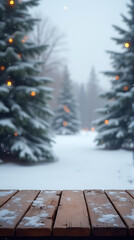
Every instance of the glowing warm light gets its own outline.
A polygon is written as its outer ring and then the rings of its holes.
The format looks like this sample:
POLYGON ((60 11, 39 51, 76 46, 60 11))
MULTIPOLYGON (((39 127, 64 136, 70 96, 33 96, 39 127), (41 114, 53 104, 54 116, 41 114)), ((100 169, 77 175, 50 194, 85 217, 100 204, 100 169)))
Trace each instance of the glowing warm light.
POLYGON ((17 54, 20 59, 22 56, 21 54, 17 54))
POLYGON ((36 94, 35 90, 34 92, 33 90, 31 93, 31 96, 35 96, 36 94))
POLYGON ((64 111, 66 111, 67 107, 65 104, 63 107, 64 111))
POLYGON ((104 124, 105 123, 107 126, 109 124, 109 120, 105 120, 104 124))
POLYGON ((127 48, 131 47, 130 46, 130 43, 129 42, 125 42, 124 46, 127 48))
POLYGON ((13 39, 11 38, 7 41, 9 41, 9 43, 13 43, 13 39))
POLYGON ((68 9, 68 7, 66 6, 64 6, 64 10, 67 11, 68 9))
POLYGON ((64 104, 63 108, 66 113, 70 113, 70 109, 65 105, 64 104))
POLYGON ((14 0, 10 0, 9 3, 9 4, 13 6, 15 4, 14 0))
POLYGON ((23 40, 22 38, 22 43, 25 43, 28 38, 27 36, 24 36, 23 40))
POLYGON ((117 80, 119 80, 120 78, 117 74, 115 78, 117 80))
POLYGON ((93 131, 95 131, 95 127, 91 127, 91 131, 95 132, 93 131))
POLYGON ((18 133, 16 132, 14 132, 14 136, 18 136, 18 133))
POLYGON ((8 80, 7 82, 7 86, 11 86, 12 85, 12 81, 8 80))
POLYGON ((68 107, 66 110, 66 113, 70 113, 70 109, 68 107))
POLYGON ((125 92, 126 91, 128 90, 128 86, 124 86, 123 88, 125 92))
POLYGON ((66 128, 68 124, 65 120, 63 123, 64 128, 65 126, 66 128))
POLYGON ((0 69, 2 71, 4 71, 5 70, 5 66, 1 66, 0 69))

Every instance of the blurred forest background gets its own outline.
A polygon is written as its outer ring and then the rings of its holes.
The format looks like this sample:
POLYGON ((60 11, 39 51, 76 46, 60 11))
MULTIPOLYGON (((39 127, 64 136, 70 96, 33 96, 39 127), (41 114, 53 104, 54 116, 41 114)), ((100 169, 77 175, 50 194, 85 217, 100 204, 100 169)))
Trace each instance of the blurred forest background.
MULTIPOLYGON (((53 88, 52 99, 50 103, 52 111, 54 111, 59 107, 58 100, 62 85, 64 81, 64 71, 67 64, 67 59, 65 58, 67 49, 67 45, 66 38, 65 34, 60 31, 51 21, 48 17, 44 16, 41 12, 37 12, 33 14, 33 17, 41 19, 36 25, 33 32, 30 33, 29 38, 32 41, 38 45, 42 45, 47 44, 47 49, 39 56, 39 60, 43 62, 42 67, 42 76, 46 76, 52 78, 54 82, 50 85, 53 88)), ((83 83, 79 83, 72 78, 72 85, 73 89, 72 90, 78 105, 79 116, 81 124, 80 128, 86 130, 95 130, 92 122, 97 119, 99 115, 96 110, 104 106, 105 102, 100 96, 104 89, 100 85, 98 77, 96 71, 95 66, 89 66, 89 77, 85 84, 85 78, 83 83)))

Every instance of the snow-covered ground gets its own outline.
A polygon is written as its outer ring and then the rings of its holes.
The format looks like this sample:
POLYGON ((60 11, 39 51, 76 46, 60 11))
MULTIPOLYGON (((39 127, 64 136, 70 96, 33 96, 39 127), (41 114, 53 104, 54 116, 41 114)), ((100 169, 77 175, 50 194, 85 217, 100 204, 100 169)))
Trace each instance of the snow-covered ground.
POLYGON ((132 152, 127 151, 123 150, 109 151, 98 149, 93 141, 96 133, 90 132, 82 132, 81 134, 72 136, 56 136, 55 140, 54 151, 58 158, 58 161, 51 163, 46 163, 37 165, 27 166, 21 166, 14 163, 8 163, 0 164, 0 189, 134 189, 134 169, 132 156, 132 152))

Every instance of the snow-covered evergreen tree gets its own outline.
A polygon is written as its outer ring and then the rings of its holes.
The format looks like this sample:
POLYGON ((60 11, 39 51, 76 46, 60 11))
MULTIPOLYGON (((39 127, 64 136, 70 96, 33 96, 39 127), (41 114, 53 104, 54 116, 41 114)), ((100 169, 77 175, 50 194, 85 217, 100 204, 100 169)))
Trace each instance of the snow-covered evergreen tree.
POLYGON ((128 5, 129 11, 129 17, 122 16, 123 20, 126 24, 126 29, 123 29, 117 26, 114 26, 115 30, 117 30, 119 34, 119 38, 113 38, 117 44, 121 46, 122 50, 123 51, 117 52, 108 51, 111 54, 113 69, 112 71, 105 72, 105 76, 106 75, 111 78, 111 90, 102 96, 107 99, 107 103, 105 107, 99 111, 104 116, 96 121, 97 129, 99 133, 98 137, 96 139, 99 145, 103 145, 107 148, 112 148, 114 149, 122 147, 126 147, 131 148, 134 140, 134 0, 130 0, 130 4, 128 5))
POLYGON ((79 115, 78 111, 78 107, 76 103, 76 100, 73 93, 72 89, 72 83, 70 79, 69 73, 67 68, 65 68, 64 74, 64 78, 61 92, 58 100, 59 106, 55 113, 55 117, 53 123, 53 127, 56 133, 59 134, 74 134, 78 132, 80 127, 80 121, 78 115, 79 115))
POLYGON ((48 100, 51 99, 51 89, 46 85, 51 82, 51 79, 47 79, 43 77, 39 77, 40 71, 40 63, 35 60, 36 56, 45 50, 46 46, 37 46, 33 43, 29 42, 27 35, 33 28, 36 19, 33 19, 28 12, 28 8, 38 5, 39 1, 37 0, 0 0, 0 155, 8 156, 13 159, 33 162, 44 161, 53 159, 53 154, 51 150, 51 143, 52 141, 49 126, 49 119, 52 114, 51 110, 49 109, 48 100))
POLYGON ((100 98, 99 96, 102 90, 99 85, 99 81, 97 77, 96 72, 94 67, 92 67, 91 70, 89 78, 87 85, 87 112, 86 110, 87 114, 87 126, 89 129, 93 126, 92 124, 93 120, 97 119, 98 117, 98 112, 97 114, 96 109, 100 108, 100 107, 104 106, 104 102, 100 98))
POLYGON ((81 84, 80 88, 79 89, 79 105, 80 113, 81 125, 83 129, 86 129, 88 127, 87 122, 87 96, 84 84, 81 84))

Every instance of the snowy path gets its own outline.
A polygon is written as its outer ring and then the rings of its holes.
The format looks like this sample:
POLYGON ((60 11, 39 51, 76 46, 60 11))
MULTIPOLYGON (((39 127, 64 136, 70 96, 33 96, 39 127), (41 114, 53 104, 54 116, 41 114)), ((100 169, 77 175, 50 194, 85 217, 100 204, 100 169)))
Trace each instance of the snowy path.
POLYGON ((0 188, 3 189, 13 188, 26 189, 85 189, 89 188, 91 189, 95 188, 108 189, 130 189, 134 188, 134 168, 132 164, 132 153, 123 150, 113 151, 108 151, 100 150, 96 148, 93 142, 94 137, 94 133, 84 133, 80 135, 72 136, 56 136, 56 143, 54 147, 54 151, 57 156, 59 160, 57 162, 37 165, 38 166, 21 166, 10 163, 0 165, 0 188))

